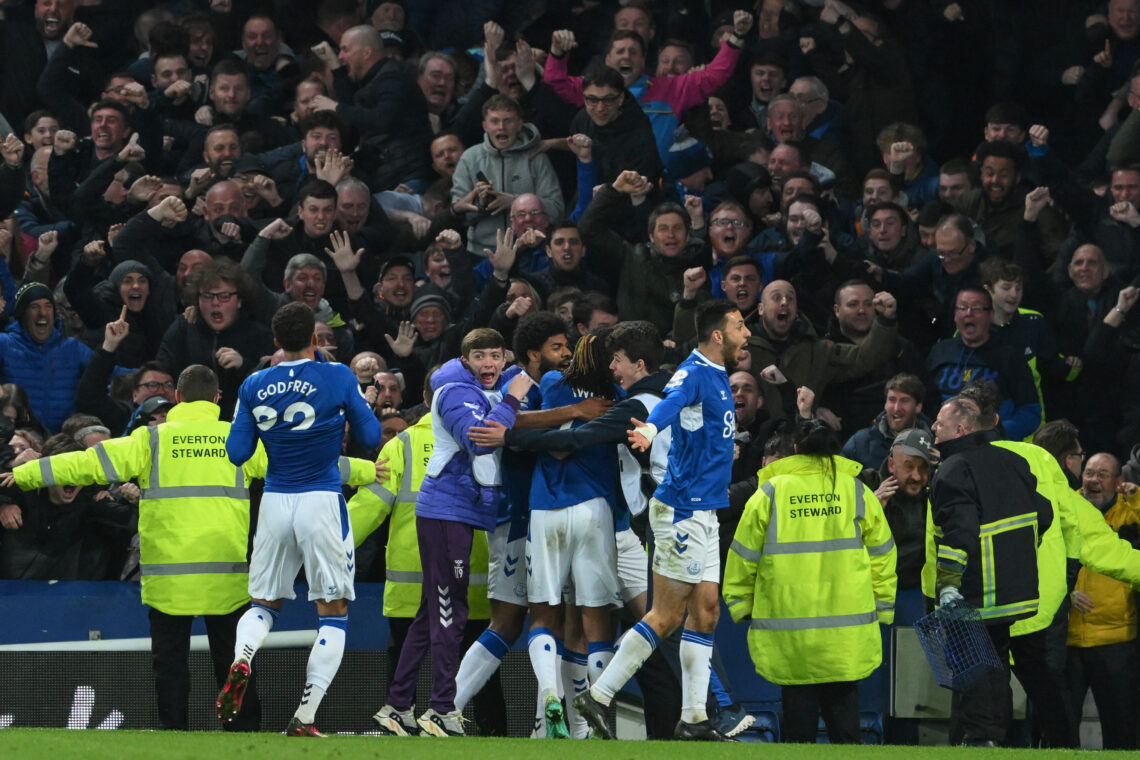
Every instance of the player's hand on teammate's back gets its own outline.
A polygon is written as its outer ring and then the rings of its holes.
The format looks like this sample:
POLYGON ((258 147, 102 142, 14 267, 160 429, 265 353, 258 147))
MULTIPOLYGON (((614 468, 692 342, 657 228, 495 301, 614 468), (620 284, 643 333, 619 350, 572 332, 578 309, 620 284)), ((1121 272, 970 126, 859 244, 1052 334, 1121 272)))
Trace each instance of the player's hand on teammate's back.
POLYGON ((571 409, 575 419, 581 421, 589 421, 601 416, 610 408, 614 405, 614 401, 598 396, 594 396, 572 405, 571 409))
POLYGON ((503 424, 493 420, 488 420, 485 426, 477 426, 469 428, 468 432, 468 436, 471 441, 478 446, 489 448, 503 447, 505 443, 505 435, 508 428, 503 424))

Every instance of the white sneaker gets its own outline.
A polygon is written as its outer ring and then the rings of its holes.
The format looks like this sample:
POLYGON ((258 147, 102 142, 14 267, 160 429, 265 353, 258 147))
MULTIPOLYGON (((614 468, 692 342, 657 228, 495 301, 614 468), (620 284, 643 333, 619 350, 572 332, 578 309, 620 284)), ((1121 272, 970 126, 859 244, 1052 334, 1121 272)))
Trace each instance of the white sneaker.
POLYGON ((411 709, 400 711, 390 705, 384 705, 372 718, 378 725, 382 734, 397 736, 414 736, 420 734, 420 728, 411 709))
POLYGON ((424 735, 440 737, 457 736, 465 735, 462 724, 464 720, 462 714, 457 710, 442 714, 430 708, 416 720, 424 735))

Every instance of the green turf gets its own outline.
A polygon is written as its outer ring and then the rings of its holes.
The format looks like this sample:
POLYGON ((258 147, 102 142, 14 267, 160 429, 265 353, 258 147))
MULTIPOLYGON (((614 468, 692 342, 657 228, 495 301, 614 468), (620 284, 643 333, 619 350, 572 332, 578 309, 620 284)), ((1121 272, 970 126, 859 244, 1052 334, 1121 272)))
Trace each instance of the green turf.
POLYGON ((294 738, 275 734, 237 735, 215 732, 181 733, 12 728, 0 731, 0 756, 6 760, 49 758, 53 760, 121 760, 135 758, 150 760, 238 760, 258 758, 277 760, 332 758, 382 758, 404 760, 479 760, 483 758, 508 758, 512 760, 636 760, 709 760, 734 757, 801 760, 853 758, 900 760, 932 760, 1005 758, 1016 757, 1030 760, 1085 756, 1090 758, 1123 757, 1126 753, 1082 752, 1055 750, 988 750, 952 747, 908 747, 882 746, 834 747, 823 745, 758 745, 754 744, 700 745, 658 742, 546 741, 523 739, 460 738, 455 739, 334 736, 325 740, 294 738))

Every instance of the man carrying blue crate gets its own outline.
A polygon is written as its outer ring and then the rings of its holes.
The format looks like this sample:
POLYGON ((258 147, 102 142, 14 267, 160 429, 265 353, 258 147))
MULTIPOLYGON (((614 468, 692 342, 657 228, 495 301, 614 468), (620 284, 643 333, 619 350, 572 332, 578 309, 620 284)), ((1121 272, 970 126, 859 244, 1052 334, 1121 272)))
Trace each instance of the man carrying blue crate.
POLYGON ((1024 458, 990 443, 997 437, 992 429, 986 429, 978 405, 968 398, 954 397, 943 404, 932 428, 942 461, 930 487, 937 548, 937 586, 941 606, 965 603, 977 609, 1004 668, 989 673, 966 690, 954 693, 951 711, 951 742, 982 746, 996 746, 1004 740, 1009 725, 1011 699, 1009 681, 1010 626, 1013 622, 1036 614, 1039 602, 1036 554, 1039 542, 1054 517, 1051 503, 1037 492, 1036 480, 1024 458))

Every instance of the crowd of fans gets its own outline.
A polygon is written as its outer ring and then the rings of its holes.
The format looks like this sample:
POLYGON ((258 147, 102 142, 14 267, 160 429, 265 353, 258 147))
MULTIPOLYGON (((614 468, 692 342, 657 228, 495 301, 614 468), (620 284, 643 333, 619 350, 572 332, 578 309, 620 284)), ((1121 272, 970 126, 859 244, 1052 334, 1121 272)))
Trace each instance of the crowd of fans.
MULTIPOLYGON (((941 401, 980 377, 998 385, 1004 434, 1023 440, 1046 421, 1066 418, 1078 426, 1082 448, 1127 463, 1140 436, 1140 404, 1129 386, 1140 371, 1140 331, 1134 310, 1140 273, 1140 1, 798 0, 573 0, 565 3, 429 0, 171 0, 10 0, 0 5, 0 285, 5 320, 0 356, 7 467, 163 421, 179 371, 198 362, 216 370, 227 417, 244 377, 275 360, 269 318, 284 302, 301 301, 315 309, 321 351, 353 369, 390 438, 424 412, 418 391, 430 367, 457 356, 461 337, 473 327, 494 326, 509 342, 521 317, 545 309, 562 316, 572 337, 619 321, 641 319, 658 326, 674 364, 695 344, 695 304, 716 296, 738 304, 752 333, 731 384, 736 401, 739 481, 756 471, 779 420, 797 417, 798 388, 815 394, 810 412, 840 431, 846 455, 878 471, 899 431, 926 425, 941 401), (898 300, 898 317, 876 306, 882 291, 898 300)), ((0 500, 0 578, 130 578, 137 488, 129 484, 104 490, 57 487, 0 500)))

